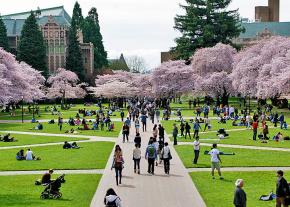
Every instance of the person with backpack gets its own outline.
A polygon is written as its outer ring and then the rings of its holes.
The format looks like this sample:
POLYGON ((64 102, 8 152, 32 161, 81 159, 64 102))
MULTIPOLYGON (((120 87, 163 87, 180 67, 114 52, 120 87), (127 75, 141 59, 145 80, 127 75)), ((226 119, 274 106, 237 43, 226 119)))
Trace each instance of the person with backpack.
POLYGON ((169 174, 170 168, 170 161, 172 158, 170 150, 167 142, 165 142, 164 146, 161 152, 161 156, 164 162, 164 168, 165 174, 169 174))
POLYGON ((122 207, 121 202, 121 200, 114 190, 111 188, 107 190, 104 200, 105 207, 122 207))
POLYGON ((154 164, 155 160, 157 157, 157 152, 155 146, 153 144, 153 139, 150 139, 149 144, 146 149, 145 158, 146 159, 148 160, 148 171, 146 171, 150 174, 154 175, 154 164))
POLYGON ((134 168, 134 173, 136 173, 140 174, 140 167, 141 153, 140 146, 139 144, 135 144, 135 149, 133 151, 134 168))
POLYGON ((116 176, 116 181, 117 187, 120 183, 121 185, 122 173, 124 160, 123 158, 122 151, 119 145, 116 145, 114 154, 113 163, 111 169, 111 171, 114 167, 115 169, 116 176))

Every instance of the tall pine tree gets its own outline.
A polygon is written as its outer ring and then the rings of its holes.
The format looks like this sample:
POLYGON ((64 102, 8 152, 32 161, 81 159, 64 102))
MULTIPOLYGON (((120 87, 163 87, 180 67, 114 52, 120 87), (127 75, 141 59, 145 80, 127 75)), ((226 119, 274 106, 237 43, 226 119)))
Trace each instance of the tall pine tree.
POLYGON ((84 42, 88 43, 90 42, 94 44, 94 67, 97 71, 108 65, 107 56, 107 52, 105 51, 102 39, 103 39, 100 30, 100 29, 97 10, 96 8, 92 8, 89 12, 87 17, 85 19, 83 26, 83 34, 84 42))
POLYGON ((17 58, 19 61, 23 61, 30 65, 34 68, 42 72, 43 75, 47 77, 48 73, 46 61, 46 50, 43 37, 36 20, 35 13, 31 12, 30 16, 26 19, 21 32, 20 42, 18 46, 17 53, 17 58))
POLYGON ((76 73, 82 82, 84 80, 85 76, 83 64, 82 55, 80 45, 78 39, 78 31, 82 28, 83 20, 82 12, 79 4, 76 2, 74 6, 72 19, 71 21, 71 25, 69 29, 67 54, 66 63, 66 69, 70 70, 76 73))
POLYGON ((8 39, 7 34, 7 30, 5 25, 0 15, 0 48, 1 46, 4 50, 9 51, 8 39))
POLYGON ((232 0, 186 0, 186 5, 180 5, 186 11, 185 15, 177 15, 175 18, 175 29, 179 30, 182 34, 182 36, 176 39, 176 47, 171 49, 174 51, 178 58, 187 59, 194 53, 196 49, 206 47, 211 47, 215 45, 220 42, 227 44, 232 44, 231 39, 238 37, 243 30, 239 22, 239 15, 237 10, 233 10, 229 11, 226 10, 232 0))

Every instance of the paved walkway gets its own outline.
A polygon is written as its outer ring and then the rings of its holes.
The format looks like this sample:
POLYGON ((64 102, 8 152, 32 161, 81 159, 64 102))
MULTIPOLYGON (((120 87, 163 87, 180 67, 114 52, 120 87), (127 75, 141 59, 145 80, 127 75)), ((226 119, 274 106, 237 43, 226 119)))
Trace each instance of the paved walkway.
MULTIPOLYGON (((243 172, 254 171, 252 172, 261 171, 278 171, 276 170, 290 171, 290 167, 222 167, 222 172, 226 171, 233 172, 243 172)), ((211 168, 187 168, 188 172, 210 172, 211 170, 211 168)))
MULTIPOLYGON (((86 170, 54 170, 54 174, 103 174, 104 170, 102 169, 90 169, 86 170)), ((47 172, 47 169, 46 171, 40 170, 36 171, 0 171, 0 176, 17 175, 30 175, 39 174, 43 174, 47 172)))
MULTIPOLYGON (((290 152, 290 148, 281 148, 267 147, 251 146, 238 145, 224 144, 218 144, 218 147, 233 148, 243 149, 260 150, 277 151, 279 151, 290 152)), ((193 145, 193 142, 178 142, 178 145, 193 145)), ((212 144, 204 143, 199 144, 202 146, 212 146, 212 144)))
MULTIPOLYGON (((0 123, 22 123, 22 120, 0 120, 0 123)), ((36 119, 39 122, 44 123, 42 122, 47 122, 53 119, 36 119)), ((111 118, 110 117, 111 121, 116 122, 121 121, 121 118, 111 118)), ((31 123, 31 119, 29 120, 23 120, 24 123, 31 123)), ((85 118, 88 122, 89 120, 93 121, 96 119, 92 118, 85 118)), ((68 122, 69 119, 63 119, 64 122, 68 122)), ((57 120, 57 118, 54 118, 54 120, 58 121, 57 120)))
MULTIPOLYGON (((154 176, 147 174, 147 162, 144 158, 145 151, 152 129, 152 124, 148 124, 147 132, 141 133, 142 141, 142 154, 143 156, 141 160, 141 175, 134 174, 133 167, 132 152, 134 147, 133 140, 134 128, 131 129, 130 143, 122 143, 122 138, 121 133, 117 141, 117 143, 121 145, 125 161, 125 167, 123 171, 123 175, 122 184, 117 187, 115 183, 115 175, 111 168, 113 152, 108 162, 98 188, 91 203, 91 207, 99 207, 103 206, 103 201, 106 190, 111 187, 114 188, 122 200, 122 205, 126 207, 150 207, 148 206, 157 207, 204 207, 206 206, 204 202, 192 181, 188 173, 171 144, 171 151, 173 158, 171 161, 171 168, 170 175, 164 175, 163 164, 156 167, 154 176)), ((168 136, 165 141, 169 141, 168 136)))

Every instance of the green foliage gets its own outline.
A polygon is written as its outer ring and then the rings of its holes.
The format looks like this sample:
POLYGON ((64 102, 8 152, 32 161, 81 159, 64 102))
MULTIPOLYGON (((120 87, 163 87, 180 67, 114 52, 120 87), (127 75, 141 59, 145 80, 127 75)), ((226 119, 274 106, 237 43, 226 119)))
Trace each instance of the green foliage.
POLYGON ((87 43, 91 42, 94 46, 94 69, 99 70, 108 65, 107 56, 107 52, 105 51, 102 39, 103 39, 100 30, 98 15, 96 8, 92 8, 89 12, 87 17, 85 19, 83 26, 83 34, 84 42, 87 43))
POLYGON ((7 34, 7 30, 1 17, 0 15, 0 47, 4 48, 4 50, 9 51, 8 39, 7 34))
POLYGON ((71 25, 70 29, 69 29, 67 54, 66 63, 66 69, 70 70, 76 73, 81 81, 83 81, 85 77, 83 63, 82 55, 80 45, 78 39, 78 30, 81 29, 83 21, 83 17, 82 17, 80 5, 76 2, 74 7, 71 25))
POLYGON ((35 14, 31 11, 31 15, 26 19, 21 32, 20 42, 18 47, 17 54, 17 58, 19 61, 23 61, 30 65, 34 68, 40 71, 42 71, 45 76, 48 74, 47 66, 46 61, 46 50, 43 37, 38 25, 37 22, 35 14))
POLYGON ((174 48, 172 48, 178 58, 186 59, 190 57, 198 48, 211 47, 215 45, 220 42, 227 44, 231 44, 231 39, 239 36, 243 29, 239 23, 239 16, 237 10, 225 11, 232 0, 186 0, 187 4, 180 6, 186 11, 186 15, 177 15, 175 18, 175 26, 174 28, 182 33, 182 36, 175 39, 177 46, 174 48))

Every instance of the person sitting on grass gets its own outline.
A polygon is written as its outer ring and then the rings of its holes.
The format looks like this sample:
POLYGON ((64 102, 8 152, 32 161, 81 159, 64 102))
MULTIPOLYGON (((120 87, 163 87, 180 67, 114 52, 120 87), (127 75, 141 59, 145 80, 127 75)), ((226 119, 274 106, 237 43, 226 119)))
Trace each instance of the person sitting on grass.
POLYGON ((76 144, 78 143, 74 142, 71 144, 66 141, 65 140, 63 147, 63 149, 79 149, 80 147, 76 144))
POLYGON ((34 152, 30 150, 32 149, 28 148, 25 155, 25 159, 28 161, 36 160, 40 160, 40 158, 39 157, 35 157, 33 153, 34 152))
POLYGON ((113 122, 109 124, 108 127, 108 131, 113 131, 114 127, 114 123, 113 122))
POLYGON ((4 141, 2 142, 11 142, 16 141, 14 137, 11 137, 10 139, 10 133, 9 133, 5 135, 4 135, 2 140, 4 141))
POLYGON ((18 161, 22 160, 25 160, 24 151, 22 148, 16 155, 16 160, 20 160, 18 161))
POLYGON ((43 130, 43 126, 39 121, 38 125, 31 129, 32 130, 43 130))
POLYGON ((277 135, 274 136, 273 139, 274 140, 277 142, 284 140, 283 139, 282 133, 280 132, 278 132, 277 135))

